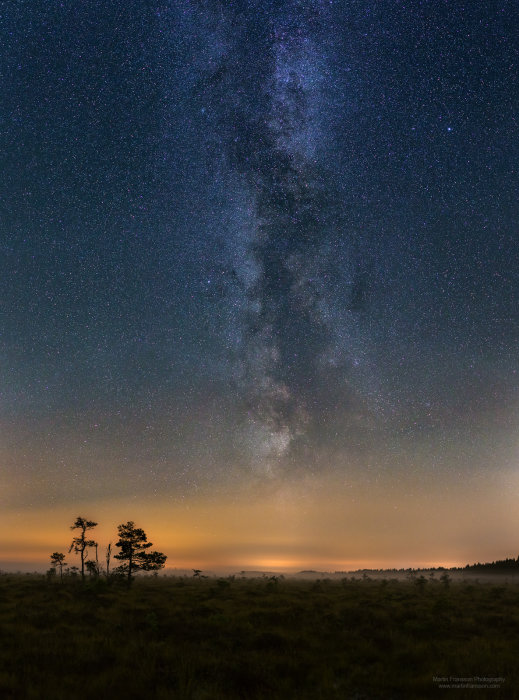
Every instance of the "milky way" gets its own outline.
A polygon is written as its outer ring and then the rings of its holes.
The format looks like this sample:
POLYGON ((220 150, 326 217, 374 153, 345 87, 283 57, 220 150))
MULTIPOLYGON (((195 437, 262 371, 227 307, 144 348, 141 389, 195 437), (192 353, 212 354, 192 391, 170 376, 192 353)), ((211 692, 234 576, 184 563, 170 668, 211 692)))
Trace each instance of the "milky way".
POLYGON ((377 479, 402 469, 402 484, 410 474, 473 474, 514 464, 518 399, 518 285, 517 7, 511 3, 443 3, 277 1, 118 3, 86 2, 76 6, 36 0, 32 3, 7 3, 0 19, 6 37, 0 64, 5 87, 0 129, 4 158, 2 200, 0 422, 8 497, 21 503, 118 493, 175 495, 264 481, 272 485, 306 476, 377 479))
MULTIPOLYGON (((338 402, 349 403, 344 361, 333 352, 333 330, 323 289, 328 269, 329 247, 341 216, 340 203, 332 201, 333 182, 326 170, 326 114, 329 108, 325 82, 331 78, 325 49, 330 18, 324 3, 314 2, 296 6, 286 5, 261 17, 251 17, 255 27, 229 9, 218 18, 227 41, 223 55, 215 62, 202 87, 217 118, 218 154, 225 156, 225 167, 239 174, 240 202, 247 201, 247 240, 233 269, 247 300, 243 315, 241 359, 237 367, 238 385, 246 400, 253 453, 268 470, 309 434, 317 431, 338 402), (261 24, 259 36, 253 31, 261 24)), ((358 285, 349 302, 352 308, 362 303, 362 289, 358 285)))

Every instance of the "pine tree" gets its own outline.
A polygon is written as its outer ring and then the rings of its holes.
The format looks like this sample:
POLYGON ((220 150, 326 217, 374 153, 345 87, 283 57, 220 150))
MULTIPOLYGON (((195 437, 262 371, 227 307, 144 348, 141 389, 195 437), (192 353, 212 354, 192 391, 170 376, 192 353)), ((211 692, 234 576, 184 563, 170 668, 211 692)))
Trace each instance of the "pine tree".
POLYGON ((73 549, 75 553, 80 554, 81 562, 81 575, 83 582, 85 577, 85 564, 87 551, 89 547, 95 547, 97 542, 86 538, 86 532, 94 528, 97 524, 96 522, 87 520, 81 517, 77 517, 73 526, 71 526, 71 530, 79 529, 81 532, 79 536, 73 538, 72 542, 69 549, 69 554, 73 549))
POLYGON ((129 521, 125 524, 118 525, 119 540, 116 542, 116 546, 120 548, 120 553, 113 556, 124 563, 119 566, 117 570, 127 575, 128 582, 131 582, 133 573, 140 570, 145 571, 157 571, 164 567, 167 557, 162 553, 154 551, 151 552, 147 551, 153 544, 147 541, 147 537, 144 531, 140 528, 136 528, 133 521, 129 521))
POLYGON ((62 582, 63 576, 63 566, 66 565, 65 558, 65 554, 56 552, 51 555, 50 559, 51 561, 51 566, 56 569, 59 568, 60 572, 60 578, 62 582))

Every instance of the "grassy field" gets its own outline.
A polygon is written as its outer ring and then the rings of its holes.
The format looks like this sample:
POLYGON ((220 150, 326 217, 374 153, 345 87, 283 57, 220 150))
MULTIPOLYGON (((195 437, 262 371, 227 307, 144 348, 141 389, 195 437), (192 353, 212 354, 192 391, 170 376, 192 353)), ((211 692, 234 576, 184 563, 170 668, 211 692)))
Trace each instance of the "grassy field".
POLYGON ((338 580, 202 579, 163 577, 137 580, 130 589, 116 581, 110 585, 103 581, 46 580, 42 575, 0 575, 0 698, 76 699, 95 698, 217 700, 278 698, 359 700, 442 697, 519 698, 519 585, 443 582, 417 578, 413 580, 338 580), (488 681, 450 681, 454 678, 474 679, 488 677, 506 679, 493 684, 488 681), (463 685, 462 689, 443 689, 444 684, 463 685))

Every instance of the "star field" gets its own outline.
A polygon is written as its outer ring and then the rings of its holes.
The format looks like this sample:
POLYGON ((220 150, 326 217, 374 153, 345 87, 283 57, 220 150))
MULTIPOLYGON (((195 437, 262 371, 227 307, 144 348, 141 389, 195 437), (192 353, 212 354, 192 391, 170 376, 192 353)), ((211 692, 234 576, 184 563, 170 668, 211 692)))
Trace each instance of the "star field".
MULTIPOLYGON (((32 509, 89 507, 123 498, 145 509, 204 502, 224 522, 219 507, 252 503, 256 493, 280 506, 286 526, 326 505, 329 495, 383 513, 384 487, 415 505, 446 493, 470 512, 463 490, 469 484, 478 508, 500 509, 500 482, 516 493, 519 374, 518 100, 519 92, 518 7, 509 0, 496 2, 276 0, 127 2, 5 2, 0 10, 0 74, 4 88, 0 119, 2 178, 0 189, 0 457, 3 510, 21 516, 32 509)), ((455 528, 454 509, 440 515, 455 528)), ((496 543, 508 524, 496 528, 496 543)), ((451 557, 466 556, 462 545, 451 557)))

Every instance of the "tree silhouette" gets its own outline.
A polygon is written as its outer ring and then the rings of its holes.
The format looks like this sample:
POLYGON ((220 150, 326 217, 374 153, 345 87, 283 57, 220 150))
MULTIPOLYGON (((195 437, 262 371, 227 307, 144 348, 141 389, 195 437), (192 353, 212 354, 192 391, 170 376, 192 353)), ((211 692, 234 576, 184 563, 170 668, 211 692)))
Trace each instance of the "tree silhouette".
POLYGON ((59 568, 60 572, 60 578, 62 582, 63 576, 63 566, 66 565, 65 558, 65 554, 57 552, 55 552, 50 556, 51 566, 56 569, 59 568))
POLYGON ((112 552, 112 543, 109 543, 106 549, 105 555, 106 567, 106 578, 108 579, 110 575, 110 563, 112 552))
POLYGON ((97 578, 99 575, 99 567, 97 562, 93 560, 87 560, 85 563, 87 571, 88 571, 89 575, 97 578))
POLYGON ((85 564, 88 548, 96 546, 96 541, 85 538, 87 531, 93 529, 97 524, 96 522, 87 520, 81 517, 77 517, 73 526, 71 526, 71 530, 79 529, 81 531, 79 536, 74 537, 69 549, 69 554, 73 549, 75 553, 80 554, 81 562, 81 577, 84 582, 85 575, 85 564))
POLYGON ((146 551, 152 546, 152 543, 147 541, 147 537, 144 531, 140 528, 136 528, 133 521, 129 521, 125 524, 118 525, 119 540, 116 542, 116 546, 120 548, 120 553, 113 556, 124 563, 119 566, 117 570, 127 575, 128 581, 130 583, 134 572, 139 570, 146 571, 157 571, 164 567, 167 557, 162 553, 154 551, 150 552, 146 551))

